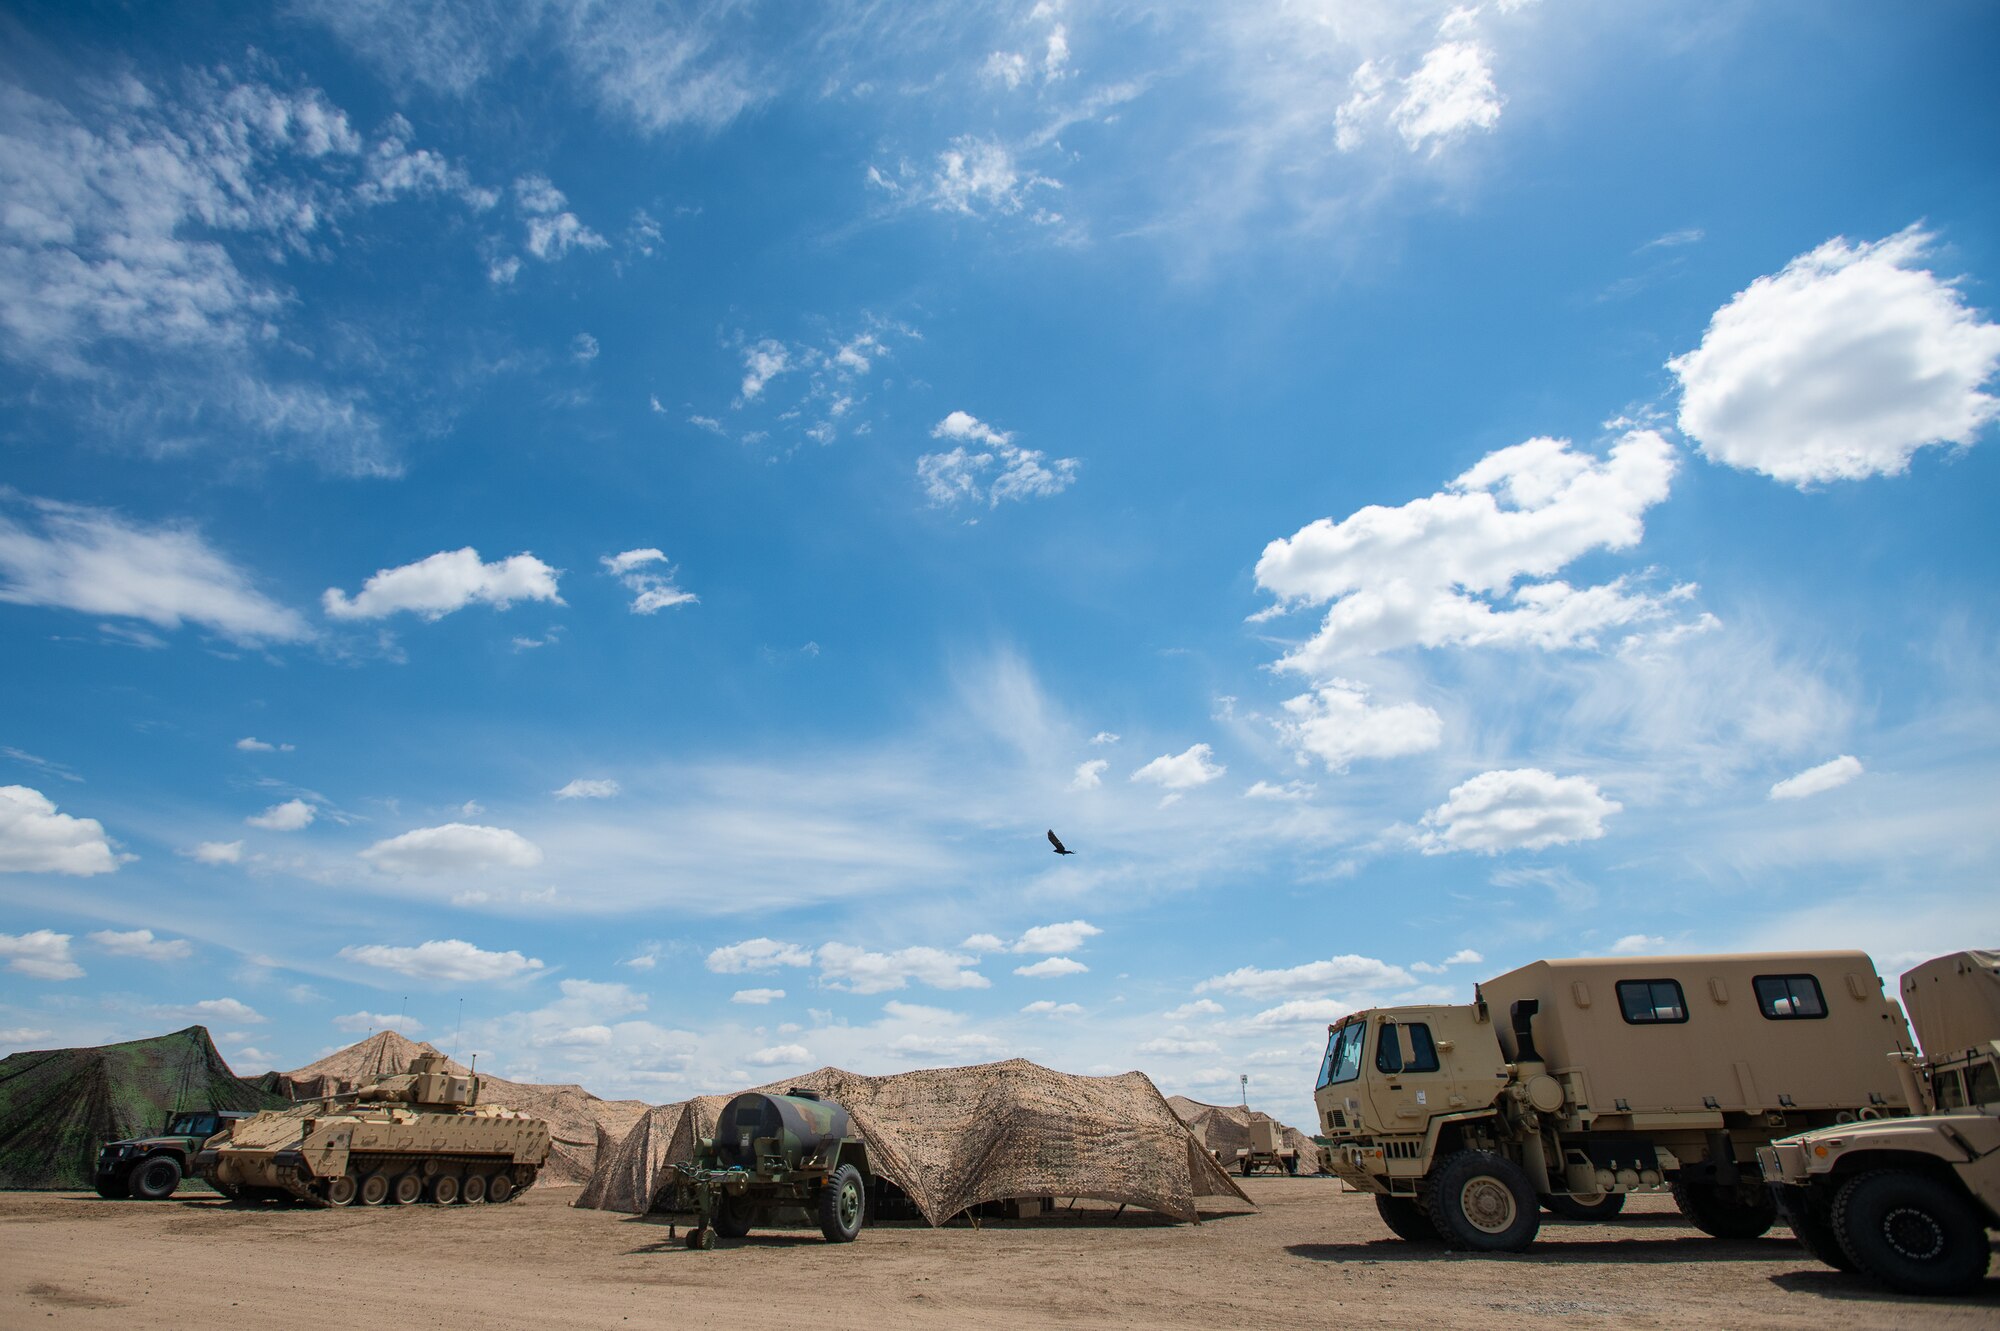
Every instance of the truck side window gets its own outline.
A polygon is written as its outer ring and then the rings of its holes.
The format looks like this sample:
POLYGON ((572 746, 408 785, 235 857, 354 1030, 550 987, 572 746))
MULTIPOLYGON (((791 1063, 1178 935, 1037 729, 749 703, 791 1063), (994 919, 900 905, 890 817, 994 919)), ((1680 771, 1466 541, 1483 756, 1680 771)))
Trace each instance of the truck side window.
POLYGON ((2000 1071, 1991 1060, 1973 1063, 1966 1071, 1969 1104, 1982 1106, 2000 1103, 2000 1071))
POLYGON ((1616 990, 1623 1019, 1628 1024, 1658 1024, 1685 1023, 1688 1019, 1686 1005, 1680 983, 1671 979, 1618 981, 1616 990))
POLYGON ((1966 1103, 1961 1076, 1957 1069, 1936 1072, 1933 1079, 1933 1094, 1940 1110, 1948 1110, 1963 1107, 1966 1103))
POLYGON ((1435 1044, 1427 1023, 1409 1023, 1404 1027, 1408 1038, 1408 1051, 1404 1071, 1409 1073, 1432 1072, 1438 1071, 1440 1066, 1435 1044))
POLYGON ((1824 1018, 1827 1014, 1822 992, 1815 977, 1809 974, 1756 976, 1753 984, 1760 1012, 1767 1019, 1801 1019, 1824 1018))

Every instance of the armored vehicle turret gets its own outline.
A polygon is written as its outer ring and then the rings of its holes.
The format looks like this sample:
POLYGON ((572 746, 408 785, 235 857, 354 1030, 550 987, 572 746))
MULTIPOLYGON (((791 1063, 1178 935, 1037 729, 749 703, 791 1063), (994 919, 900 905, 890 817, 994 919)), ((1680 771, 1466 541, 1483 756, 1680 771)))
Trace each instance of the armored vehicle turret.
POLYGON ((713 1249, 716 1235, 741 1238, 756 1224, 768 1223, 772 1212, 781 1207, 799 1208, 815 1218, 828 1242, 851 1242, 858 1234, 866 1216, 869 1169, 865 1144, 853 1135, 846 1109, 807 1090, 782 1095, 752 1092, 736 1096, 720 1112, 714 1138, 699 1141, 694 1160, 676 1164, 672 1210, 697 1212, 699 1219, 686 1238, 689 1248, 713 1249))
POLYGON ((196 1155, 194 1169, 224 1196, 247 1201, 293 1199, 319 1205, 505 1202, 532 1184, 551 1147, 546 1121, 499 1107, 478 1104, 479 1078, 454 1072, 443 1055, 429 1051, 414 1058, 406 1071, 347 1093, 242 1120, 196 1155))

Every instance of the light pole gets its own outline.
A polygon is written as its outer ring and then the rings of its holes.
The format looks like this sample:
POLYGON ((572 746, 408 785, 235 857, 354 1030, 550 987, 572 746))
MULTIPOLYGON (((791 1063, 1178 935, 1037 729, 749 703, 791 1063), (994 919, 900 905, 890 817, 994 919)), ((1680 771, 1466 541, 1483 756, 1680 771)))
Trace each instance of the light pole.
POLYGON ((1239 1079, 1241 1088, 1242 1102, 1242 1107, 1247 1108, 1247 1083, 1248 1079, 1247 1074, 1240 1074, 1239 1079))

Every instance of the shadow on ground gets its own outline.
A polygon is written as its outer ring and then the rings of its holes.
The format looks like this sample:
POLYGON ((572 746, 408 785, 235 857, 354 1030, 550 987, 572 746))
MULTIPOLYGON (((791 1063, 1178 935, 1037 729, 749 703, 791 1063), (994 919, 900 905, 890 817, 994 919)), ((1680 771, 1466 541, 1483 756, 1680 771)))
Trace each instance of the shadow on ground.
POLYGON ((1980 1289, 1968 1295, 1948 1297, 1902 1295, 1885 1289, 1859 1276, 1824 1268, 1776 1274, 1770 1278, 1773 1284, 1789 1292, 1807 1294, 1834 1301, 1876 1304, 1901 1304, 1910 1307, 1912 1324, 1921 1320, 1923 1309, 2000 1307, 2000 1279, 1988 1278, 1980 1289))
POLYGON ((1472 1260, 1572 1264, 1716 1262, 1771 1262, 1803 1257, 1795 1241, 1788 1236, 1739 1242, 1720 1241, 1692 1232, 1681 1238, 1611 1238, 1595 1241, 1578 1241, 1555 1238, 1538 1239, 1525 1253, 1458 1252, 1438 1245, 1414 1244, 1391 1238, 1356 1244, 1297 1244, 1286 1247, 1292 1255, 1315 1261, 1365 1263, 1435 1262, 1472 1260))

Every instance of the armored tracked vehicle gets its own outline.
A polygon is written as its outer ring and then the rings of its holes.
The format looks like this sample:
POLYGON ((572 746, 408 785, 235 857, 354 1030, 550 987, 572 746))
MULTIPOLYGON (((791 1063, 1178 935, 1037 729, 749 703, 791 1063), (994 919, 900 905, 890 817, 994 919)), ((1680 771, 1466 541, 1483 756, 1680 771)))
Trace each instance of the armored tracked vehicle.
POLYGON ((718 1235, 740 1239, 755 1225, 769 1223, 773 1210, 798 1207, 815 1219, 828 1242, 849 1242, 856 1238, 866 1218, 869 1168, 865 1144, 852 1134, 846 1109, 809 1091, 795 1090, 783 1096, 751 1091, 731 1099, 718 1117, 715 1137, 699 1141, 694 1161, 675 1164, 674 1198, 669 1210, 695 1211, 700 1218, 685 1238, 688 1248, 712 1250, 718 1235))
POLYGON ((1857 1272, 1906 1293, 1943 1294, 1970 1291, 1983 1282, 1990 1262, 1989 1228, 2000 1228, 2000 951, 1967 951, 1931 960, 1903 974, 1900 991, 1922 1046, 1923 1058, 1897 1060, 1918 1117, 1843 1125, 1784 1138, 1758 1150, 1758 1161, 1780 1209, 1807 1250, 1830 1267, 1857 1272))
POLYGON ((1586 959, 1536 962, 1478 985, 1472 1005, 1432 1005, 1362 1011, 1332 1025, 1315 1095, 1332 1173, 1374 1197, 1385 1224, 1402 1239, 1474 1250, 1519 1251, 1533 1242, 1543 1207, 1565 1218, 1614 1215, 1629 1193, 1670 1191, 1689 1222, 1717 1238, 1747 1239, 1763 1234, 1778 1218, 1753 1158, 1758 1147, 1806 1129, 1903 1114, 1910 1100, 1889 1056, 1911 1051, 1907 1025, 1865 953, 1821 953, 1586 959))
POLYGON ((244 1119, 197 1154, 193 1163, 200 1176, 227 1197, 242 1201, 295 1200, 318 1205, 505 1202, 532 1184, 551 1147, 547 1122, 499 1107, 477 1105, 479 1078, 452 1073, 443 1054, 424 1053, 411 1060, 408 1070, 346 1094, 244 1119))

